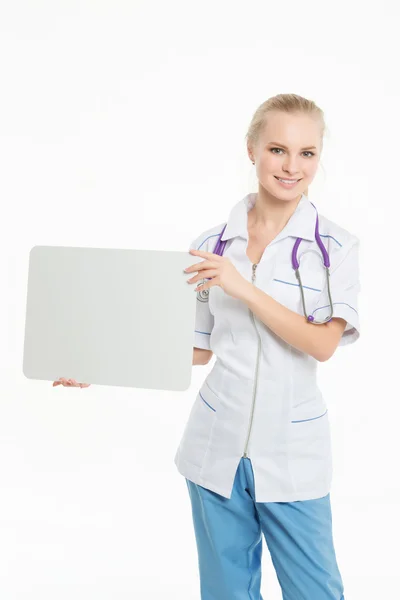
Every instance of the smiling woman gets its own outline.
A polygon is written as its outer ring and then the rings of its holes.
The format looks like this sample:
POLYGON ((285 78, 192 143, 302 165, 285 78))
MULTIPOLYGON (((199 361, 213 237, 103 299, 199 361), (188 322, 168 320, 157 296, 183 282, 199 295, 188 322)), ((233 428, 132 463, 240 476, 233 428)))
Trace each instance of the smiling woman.
POLYGON ((322 111, 312 101, 293 94, 282 94, 265 101, 254 113, 247 135, 247 153, 256 168, 259 188, 233 205, 227 221, 202 232, 190 245, 190 253, 204 260, 188 265, 189 282, 197 293, 193 364, 206 364, 214 354, 217 360, 200 388, 175 457, 176 467, 186 479, 191 502, 199 559, 202 596, 228 600, 237 596, 260 596, 261 566, 261 533, 265 535, 285 598, 317 598, 321 600, 344 600, 343 585, 333 545, 330 494, 332 470, 329 410, 317 383, 317 364, 330 358, 338 346, 352 343, 359 338, 358 300, 359 284, 357 236, 320 214, 308 198, 308 189, 316 174, 322 150, 325 125, 322 111), (254 548, 249 567, 248 547, 254 548), (237 547, 238 535, 243 543, 237 547))

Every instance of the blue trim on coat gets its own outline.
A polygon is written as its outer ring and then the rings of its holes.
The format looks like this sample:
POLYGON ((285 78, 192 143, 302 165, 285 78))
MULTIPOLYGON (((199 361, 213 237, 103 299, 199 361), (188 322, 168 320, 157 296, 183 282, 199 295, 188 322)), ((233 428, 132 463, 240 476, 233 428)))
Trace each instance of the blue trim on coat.
POLYGON ((213 234, 204 239, 203 241, 197 249, 197 250, 201 250, 200 249, 205 242, 212 237, 215 237, 221 235, 222 231, 216 234, 213 234))
MULTIPOLYGON (((212 237, 220 236, 222 232, 222 229, 221 232, 220 232, 216 234, 212 234, 210 235, 202 241, 200 245, 197 249, 197 250, 201 250, 200 249, 206 241, 212 237)), ((327 234, 320 234, 320 237, 330 238, 334 240, 341 248, 342 246, 342 244, 335 238, 331 235, 327 234)))
POLYGON ((300 420, 294 420, 290 421, 293 423, 297 423, 302 422, 309 421, 321 418, 322 417, 328 412, 328 408, 323 414, 313 418, 300 420))
MULTIPOLYGON (((358 311, 353 307, 347 303, 343 302, 334 302, 331 304, 336 305, 341 304, 347 306, 356 312, 357 315, 358 313, 358 311)), ((315 309, 314 310, 312 314, 313 314, 318 310, 325 308, 330 307, 330 305, 324 305, 326 306, 319 307, 315 309)))
POLYGON ((320 234, 320 237, 325 237, 333 239, 338 245, 342 247, 342 245, 337 239, 332 236, 328 234, 320 234))
MULTIPOLYGON (((299 287, 299 284, 286 281, 274 278, 273 277, 273 281, 275 281, 299 287)), ((303 288, 308 289, 315 291, 320 292, 323 290, 315 288, 309 286, 303 285, 303 288)))
POLYGON ((209 408, 215 412, 216 412, 216 409, 215 409, 205 400, 200 392, 199 391, 199 395, 203 401, 209 408))

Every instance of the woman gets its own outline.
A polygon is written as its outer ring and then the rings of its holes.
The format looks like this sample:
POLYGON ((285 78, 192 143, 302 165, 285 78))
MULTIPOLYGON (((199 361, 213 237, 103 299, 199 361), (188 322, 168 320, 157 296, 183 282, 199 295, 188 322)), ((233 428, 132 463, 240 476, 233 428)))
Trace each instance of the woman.
MULTIPOLYGON (((216 361, 198 393, 174 461, 180 473, 185 476, 190 496, 199 561, 202 600, 260 600, 262 541, 264 535, 285 600, 344 600, 343 586, 334 551, 330 499, 332 468, 328 410, 316 381, 317 363, 330 359, 338 345, 350 344, 360 337, 357 304, 359 289, 358 238, 323 216, 318 216, 320 238, 330 257, 329 286, 316 235, 316 211, 306 195, 320 163, 325 125, 322 111, 311 101, 289 93, 268 99, 255 112, 247 134, 247 150, 259 179, 258 192, 249 194, 234 206, 227 222, 203 232, 191 245, 191 253, 204 259, 185 270, 192 275, 188 282, 196 285, 197 303, 193 364, 207 364, 215 353, 216 361), (294 268, 297 255, 305 305, 294 268), (223 255, 213 252, 219 238, 225 245, 223 255), (293 261, 293 248, 297 238, 301 240, 293 261)), ((62 377, 52 385, 89 387, 62 377)))
POLYGON ((334 551, 330 499, 332 467, 328 411, 316 380, 317 363, 331 358, 338 345, 350 344, 359 338, 357 303, 359 288, 358 259, 359 239, 321 214, 318 218, 321 244, 328 252, 330 263, 329 289, 321 249, 316 240, 316 210, 306 194, 318 168, 323 143, 324 123, 322 111, 311 101, 293 94, 282 94, 265 101, 255 112, 247 136, 247 151, 258 175, 258 192, 249 194, 234 206, 227 222, 203 232, 191 245, 191 254, 205 259, 185 269, 193 276, 187 282, 196 285, 197 299, 194 364, 207 364, 214 353, 217 360, 198 393, 174 461, 180 473, 185 476, 190 496, 198 554, 202 600, 260 600, 262 538, 264 534, 285 600, 344 600, 344 590, 334 551), (304 300, 295 273, 292 253, 297 237, 302 240, 297 249, 304 300), (226 243, 223 256, 213 252, 218 239, 226 243))

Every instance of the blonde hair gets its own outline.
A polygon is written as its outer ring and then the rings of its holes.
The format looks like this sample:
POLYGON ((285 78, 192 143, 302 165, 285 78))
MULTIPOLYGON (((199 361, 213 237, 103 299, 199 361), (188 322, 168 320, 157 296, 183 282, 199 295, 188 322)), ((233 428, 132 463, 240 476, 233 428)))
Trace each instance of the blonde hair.
MULTIPOLYGON (((278 111, 289 113, 300 113, 305 114, 315 119, 320 122, 321 130, 321 149, 323 144, 323 138, 325 134, 326 128, 323 111, 316 105, 314 101, 305 98, 295 94, 279 94, 269 98, 260 105, 255 112, 252 118, 247 132, 245 137, 248 147, 255 145, 258 141, 259 137, 267 122, 268 113, 278 111)), ((308 187, 304 194, 308 195, 308 187)))

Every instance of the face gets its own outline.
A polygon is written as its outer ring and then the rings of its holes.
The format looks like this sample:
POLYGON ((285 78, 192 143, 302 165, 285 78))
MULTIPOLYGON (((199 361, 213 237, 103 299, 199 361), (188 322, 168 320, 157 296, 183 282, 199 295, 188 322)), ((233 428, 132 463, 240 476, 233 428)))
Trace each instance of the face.
POLYGON ((291 200, 300 196, 306 192, 314 177, 318 167, 322 146, 320 125, 317 120, 301 113, 291 114, 280 112, 270 112, 268 116, 267 124, 262 132, 256 145, 252 148, 248 148, 249 158, 254 161, 260 187, 272 196, 276 198, 291 200), (278 178, 297 180, 292 184, 281 183, 278 178))

